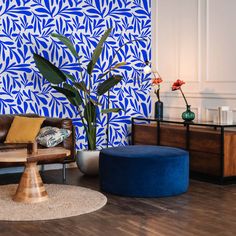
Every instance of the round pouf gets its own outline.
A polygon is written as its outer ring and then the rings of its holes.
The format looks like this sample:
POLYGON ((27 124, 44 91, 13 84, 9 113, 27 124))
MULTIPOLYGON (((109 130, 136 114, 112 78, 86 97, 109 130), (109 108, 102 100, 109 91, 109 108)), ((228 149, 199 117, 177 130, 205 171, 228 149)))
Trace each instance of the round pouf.
POLYGON ((138 197, 161 197, 178 195, 187 191, 189 183, 189 153, 181 149, 162 146, 148 146, 139 145, 135 146, 126 146, 103 149, 100 153, 99 163, 100 183, 101 190, 110 193, 123 196, 138 197))

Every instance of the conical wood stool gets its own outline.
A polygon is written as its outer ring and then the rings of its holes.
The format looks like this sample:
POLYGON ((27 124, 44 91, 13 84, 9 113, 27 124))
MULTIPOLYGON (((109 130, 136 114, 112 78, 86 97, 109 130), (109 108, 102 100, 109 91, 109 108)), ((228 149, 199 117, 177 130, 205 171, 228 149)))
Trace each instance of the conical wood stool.
POLYGON ((58 159, 62 160, 67 157, 71 155, 71 151, 62 147, 58 147, 45 149, 38 149, 36 141, 35 143, 27 143, 28 147, 27 149, 23 149, 5 152, 1 151, 0 154, 0 162, 16 162, 25 163, 25 168, 16 192, 14 196, 13 195, 13 200, 17 202, 30 203, 36 203, 48 200, 48 195, 46 191, 42 180, 37 166, 37 162, 58 159))
POLYGON ((25 163, 25 168, 24 173, 23 173, 19 184, 16 193, 13 198, 13 200, 18 202, 33 203, 40 202, 44 201, 48 199, 48 195, 46 191, 37 166, 37 162, 29 162, 25 163))

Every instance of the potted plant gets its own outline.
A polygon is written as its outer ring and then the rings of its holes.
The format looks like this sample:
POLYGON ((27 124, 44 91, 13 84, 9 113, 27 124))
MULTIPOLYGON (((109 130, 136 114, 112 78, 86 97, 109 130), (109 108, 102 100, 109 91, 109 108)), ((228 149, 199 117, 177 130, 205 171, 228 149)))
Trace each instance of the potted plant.
MULTIPOLYGON (((104 107, 100 102, 100 97, 116 85, 122 80, 122 75, 112 73, 127 63, 123 62, 113 65, 113 60, 108 70, 99 77, 101 81, 97 87, 96 98, 91 96, 92 91, 94 92, 92 88, 92 80, 94 68, 102 52, 104 43, 110 34, 112 29, 110 28, 104 33, 93 52, 92 57, 85 70, 81 70, 81 81, 77 82, 76 78, 73 75, 65 73, 49 61, 38 54, 34 54, 34 59, 37 67, 46 80, 51 83, 51 87, 55 89, 66 97, 72 105, 76 107, 85 131, 88 150, 84 151, 84 150, 78 152, 77 159, 77 163, 82 172, 92 175, 98 173, 98 160, 99 152, 96 147, 97 119, 100 113, 108 114, 112 112, 119 112, 121 109, 117 107, 113 108, 103 109, 99 107, 104 107), (83 80, 84 76, 89 76, 89 81, 87 86, 83 80)), ((77 58, 79 64, 81 65, 79 56, 74 46, 69 39, 62 35, 56 34, 52 34, 52 37, 56 38, 66 45, 74 57, 77 58)))

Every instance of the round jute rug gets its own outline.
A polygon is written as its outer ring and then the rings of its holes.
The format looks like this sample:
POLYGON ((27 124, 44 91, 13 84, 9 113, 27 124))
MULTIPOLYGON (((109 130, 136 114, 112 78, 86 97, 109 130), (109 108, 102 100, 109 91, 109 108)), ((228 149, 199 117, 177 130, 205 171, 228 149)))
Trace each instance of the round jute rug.
POLYGON ((0 220, 9 221, 25 221, 46 220, 57 219, 75 216, 95 211, 106 205, 107 199, 104 195, 99 192, 86 188, 75 186, 68 185, 64 185, 46 184, 45 186, 49 196, 49 200, 44 202, 38 203, 18 203, 13 201, 12 197, 15 193, 18 185, 4 185, 0 186, 0 220))

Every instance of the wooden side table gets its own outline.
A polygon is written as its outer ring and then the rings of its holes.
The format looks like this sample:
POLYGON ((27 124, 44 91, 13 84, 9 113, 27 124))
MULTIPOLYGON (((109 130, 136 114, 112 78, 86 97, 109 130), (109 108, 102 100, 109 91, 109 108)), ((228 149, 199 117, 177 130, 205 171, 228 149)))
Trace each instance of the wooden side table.
POLYGON ((37 161, 65 158, 70 155, 70 150, 60 147, 51 148, 43 149, 37 149, 37 145, 33 144, 28 149, 24 149, 7 151, 0 151, 0 162, 25 162, 25 169, 21 177, 21 179, 16 191, 15 195, 13 196, 13 200, 17 202, 31 203, 35 203, 45 201, 49 198, 45 188, 37 166, 37 161))

